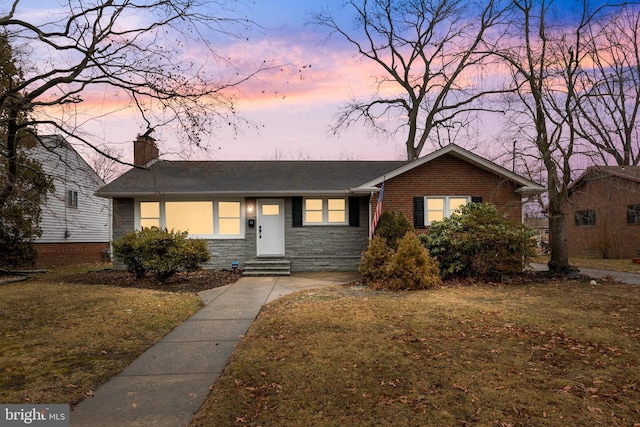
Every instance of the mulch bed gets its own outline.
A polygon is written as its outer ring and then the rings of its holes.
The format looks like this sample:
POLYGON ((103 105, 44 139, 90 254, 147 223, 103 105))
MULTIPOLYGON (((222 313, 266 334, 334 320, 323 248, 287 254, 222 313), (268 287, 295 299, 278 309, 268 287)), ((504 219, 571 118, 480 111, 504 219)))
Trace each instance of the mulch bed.
POLYGON ((204 270, 193 272, 180 272, 171 277, 163 283, 160 283, 150 274, 141 279, 136 279, 134 275, 122 270, 109 270, 90 271, 85 273, 80 273, 62 277, 60 280, 66 283, 75 283, 118 286, 121 287, 151 289, 172 292, 194 293, 230 284, 236 282, 240 277, 242 273, 225 270, 204 270))

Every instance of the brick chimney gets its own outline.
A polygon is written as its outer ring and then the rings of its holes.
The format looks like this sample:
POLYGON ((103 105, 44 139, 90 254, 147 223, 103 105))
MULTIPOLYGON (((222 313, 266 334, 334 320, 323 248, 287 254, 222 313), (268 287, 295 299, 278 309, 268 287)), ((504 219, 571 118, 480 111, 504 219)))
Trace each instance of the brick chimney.
POLYGON ((136 140, 134 142, 134 165, 140 167, 144 167, 154 160, 158 159, 159 155, 159 150, 156 144, 156 140, 150 136, 152 128, 142 135, 138 135, 136 140))

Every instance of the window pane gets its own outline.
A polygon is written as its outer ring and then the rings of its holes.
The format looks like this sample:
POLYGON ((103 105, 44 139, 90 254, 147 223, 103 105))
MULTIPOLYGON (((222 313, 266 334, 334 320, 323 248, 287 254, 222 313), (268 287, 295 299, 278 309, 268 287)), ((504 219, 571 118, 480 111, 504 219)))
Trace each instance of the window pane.
POLYGON ((639 224, 640 222, 640 205, 636 204, 637 205, 628 205, 627 208, 627 223, 630 224, 639 224))
POLYGON ((305 223, 323 223, 323 199, 305 199, 305 223))
POLYGON ((241 203, 236 201, 222 201, 218 203, 218 220, 217 235, 240 235, 241 231, 241 203))
POLYGON ((160 202, 140 202, 140 227, 145 228, 160 227, 160 202))
POLYGON ((231 201, 233 202, 218 202, 218 216, 221 218, 240 218, 240 202, 231 201))
POLYGON ((307 211, 305 214, 305 222, 308 223, 322 223, 322 211, 307 211))
POLYGON ((576 211, 574 215, 575 223, 576 226, 591 226, 596 225, 596 214, 595 210, 582 210, 580 211, 576 211))
POLYGON ((330 211, 333 210, 345 210, 345 199, 328 199, 328 208, 330 211))
POLYGON ((328 223, 344 223, 346 220, 346 203, 345 199, 328 199, 328 223))
POLYGON ((427 210, 440 210, 444 211, 444 199, 442 198, 428 198, 427 201, 427 210))
POLYGON ((241 231, 240 226, 240 219, 220 218, 219 223, 219 235, 239 235, 241 231))
POLYGON ((273 205, 262 205, 261 212, 262 216, 275 216, 279 215, 279 210, 280 206, 277 204, 273 205))
POLYGON ((141 218, 159 218, 160 215, 159 202, 140 202, 140 212, 141 218))
POLYGON ((426 198, 426 222, 430 223, 433 221, 438 221, 443 219, 445 215, 445 198, 440 197, 438 198, 426 198))
POLYGON ((430 222, 435 221, 439 221, 443 219, 444 217, 444 213, 441 211, 431 211, 427 213, 427 221, 430 222))
POLYGON ((461 206, 462 206, 467 204, 467 198, 450 198, 449 203, 449 212, 452 213, 461 206))
POLYGON ((155 227, 159 228, 160 224, 159 223, 159 219, 141 219, 140 224, 141 227, 144 228, 148 228, 155 227))
POLYGON ((209 235, 213 234, 213 214, 211 202, 201 201, 203 202, 165 202, 165 225, 168 230, 183 231, 187 231, 191 234, 198 234, 209 235))
POLYGON ((315 211, 317 210, 321 211, 323 203, 322 204, 322 199, 305 199, 305 208, 307 211, 311 210, 315 211))
POLYGON ((329 211, 328 216, 328 221, 331 223, 344 223, 345 221, 346 216, 344 211, 329 211))

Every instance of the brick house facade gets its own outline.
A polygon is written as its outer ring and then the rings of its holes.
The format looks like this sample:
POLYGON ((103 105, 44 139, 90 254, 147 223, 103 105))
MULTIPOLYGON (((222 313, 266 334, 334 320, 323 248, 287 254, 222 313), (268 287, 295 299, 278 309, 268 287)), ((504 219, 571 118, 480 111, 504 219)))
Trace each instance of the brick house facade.
POLYGON ((91 263, 97 263, 110 261, 108 254, 110 247, 109 242, 101 242, 95 243, 89 242, 81 243, 67 243, 63 244, 55 243, 39 243, 35 244, 37 254, 36 266, 41 267, 64 266, 91 263))
POLYGON ((567 226, 567 245, 569 256, 601 258, 634 258, 640 256, 640 166, 599 166, 588 168, 569 188, 569 195, 565 211, 567 226))
POLYGON ((467 161, 449 154, 445 154, 395 177, 385 180, 385 193, 383 203, 383 211, 400 211, 412 222, 418 231, 426 230, 426 226, 422 224, 416 224, 415 200, 428 196, 461 196, 492 204, 512 222, 522 222, 522 194, 515 192, 518 188, 515 182, 482 168, 467 161))
POLYGON ((138 156, 140 167, 131 170, 97 192, 100 196, 113 199, 113 236, 116 240, 125 233, 148 225, 185 231, 206 240, 212 255, 209 268, 227 268, 236 262, 241 268, 249 261, 268 258, 284 258, 289 261, 293 271, 352 271, 358 268, 362 252, 367 248, 372 216, 382 182, 385 186, 383 210, 402 211, 409 220, 413 219, 417 232, 423 232, 430 219, 448 216, 455 204, 479 201, 491 203, 515 223, 522 220, 522 198, 525 193, 538 194, 544 191, 543 187, 455 145, 450 145, 414 161, 170 161, 138 156))

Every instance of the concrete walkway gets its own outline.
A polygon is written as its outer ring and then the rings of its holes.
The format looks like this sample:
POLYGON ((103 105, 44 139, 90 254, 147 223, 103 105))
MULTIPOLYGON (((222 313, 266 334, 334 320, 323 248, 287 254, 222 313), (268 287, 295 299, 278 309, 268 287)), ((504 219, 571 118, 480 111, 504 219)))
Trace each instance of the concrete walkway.
POLYGON ((154 426, 174 427, 187 425, 196 413, 218 377, 224 369, 235 347, 259 312, 263 305, 291 292, 349 283, 360 278, 356 273, 320 273, 295 275, 287 277, 244 277, 233 284, 199 293, 205 304, 203 308, 139 357, 120 374, 97 389, 94 396, 87 398, 74 408, 71 414, 71 427, 154 426))

